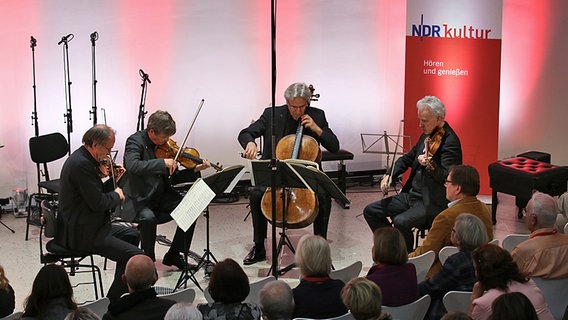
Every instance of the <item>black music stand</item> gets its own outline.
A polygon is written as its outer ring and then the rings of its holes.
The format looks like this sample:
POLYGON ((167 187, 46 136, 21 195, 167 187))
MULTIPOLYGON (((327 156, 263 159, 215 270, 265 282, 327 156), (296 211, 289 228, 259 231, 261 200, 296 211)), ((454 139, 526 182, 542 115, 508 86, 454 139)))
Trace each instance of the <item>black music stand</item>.
MULTIPOLYGON (((350 201, 330 178, 324 173, 316 168, 314 162, 292 159, 277 162, 276 179, 275 185, 284 189, 289 188, 309 188, 317 194, 325 192, 327 194, 343 203, 349 204, 350 201)), ((259 160, 257 161, 251 161, 252 171, 254 181, 254 185, 266 186, 271 185, 272 171, 269 160, 259 160)), ((283 196, 282 230, 280 239, 276 248, 273 248, 273 254, 280 255, 284 245, 288 246, 291 252, 296 253, 286 233, 287 226, 286 213, 286 192, 282 192, 283 196)), ((293 268, 294 264, 278 270, 278 266, 273 261, 268 274, 269 276, 273 270, 277 270, 277 275, 282 275, 293 268)), ((272 228, 277 227, 272 222, 272 228)))

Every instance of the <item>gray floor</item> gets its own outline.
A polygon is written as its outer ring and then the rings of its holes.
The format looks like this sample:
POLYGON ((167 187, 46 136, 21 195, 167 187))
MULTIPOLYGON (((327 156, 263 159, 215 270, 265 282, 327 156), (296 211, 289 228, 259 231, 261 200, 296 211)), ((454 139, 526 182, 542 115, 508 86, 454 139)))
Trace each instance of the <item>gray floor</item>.
MULTIPOLYGON (((362 274, 366 273, 372 262, 370 253, 372 244, 371 234, 361 214, 365 205, 382 197, 377 191, 376 186, 362 186, 356 185, 348 188, 347 195, 352 202, 350 209, 344 209, 334 201, 330 222, 328 236, 335 268, 341 268, 359 260, 363 262, 362 274)), ((4 267, 7 275, 16 293, 16 310, 21 310, 23 303, 29 292, 34 278, 41 266, 39 259, 39 229, 31 226, 30 239, 25 242, 25 218, 17 218, 11 213, 4 213, 1 221, 16 231, 14 235, 0 224, 0 262, 4 267)), ((247 214, 247 199, 241 197, 239 201, 231 204, 211 204, 210 209, 210 248, 213 255, 217 260, 232 258, 240 263, 252 245, 252 230, 251 219, 243 220, 247 214)), ((523 219, 517 219, 513 197, 499 193, 499 203, 495 228, 495 237, 501 241, 508 233, 528 233, 523 219)), ((158 286, 174 288, 180 276, 180 272, 171 267, 164 266, 160 259, 167 250, 167 246, 157 245, 157 267, 159 275, 158 286)), ((201 216, 198 221, 191 250, 201 255, 206 245, 205 217, 201 216)), ((243 266, 251 281, 266 276, 270 267, 270 260, 249 266, 243 266)), ((93 299, 92 286, 83 285, 75 288, 75 298, 79 302, 93 299)), ((289 230, 288 235, 295 246, 299 238, 306 233, 312 233, 312 226, 302 229, 289 230)), ((158 227, 158 233, 171 239, 175 226, 173 221, 158 227)), ((105 290, 109 288, 114 272, 114 263, 109 262, 109 269, 103 272, 103 279, 105 290)), ((298 283, 299 271, 293 270, 281 277, 293 287, 298 283)), ((281 263, 284 267, 293 261, 293 255, 286 248, 282 257, 281 263)), ((197 280, 204 289, 208 281, 202 268, 196 275, 197 280)), ((87 275, 78 275, 71 277, 73 285, 87 279, 87 275)), ((197 289, 195 303, 205 302, 202 293, 197 289)), ((96 257, 98 265, 102 268, 104 258, 96 257)), ((187 286, 197 288, 190 280, 187 286)), ((484 196, 483 201, 490 201, 490 197, 484 196)))

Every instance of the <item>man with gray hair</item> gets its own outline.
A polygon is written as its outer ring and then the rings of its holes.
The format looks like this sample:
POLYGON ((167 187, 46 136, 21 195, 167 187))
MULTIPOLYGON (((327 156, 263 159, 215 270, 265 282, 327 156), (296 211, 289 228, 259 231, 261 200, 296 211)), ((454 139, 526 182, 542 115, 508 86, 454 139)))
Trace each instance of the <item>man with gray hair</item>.
POLYGON ((292 316, 295 304, 294 305, 293 291, 287 283, 281 280, 278 280, 269 282, 263 287, 259 293, 259 302, 263 315, 262 314, 264 320, 289 320, 292 316))
POLYGON ((557 206, 556 201, 549 195, 541 192, 537 192, 533 194, 526 207, 526 223, 528 228, 531 233, 528 239, 515 247, 511 254, 518 266, 520 271, 532 277, 539 277, 553 279, 564 278, 568 277, 568 265, 566 262, 568 258, 568 235, 558 233, 555 226, 557 214, 557 206))

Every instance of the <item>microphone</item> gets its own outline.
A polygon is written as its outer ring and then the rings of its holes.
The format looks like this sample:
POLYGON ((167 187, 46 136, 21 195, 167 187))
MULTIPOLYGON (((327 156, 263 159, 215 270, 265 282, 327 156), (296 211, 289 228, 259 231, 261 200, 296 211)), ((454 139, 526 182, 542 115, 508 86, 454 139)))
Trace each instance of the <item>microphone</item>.
POLYGON ((69 34, 67 35, 62 37, 62 39, 58 42, 58 46, 59 45, 64 42, 67 43, 65 42, 71 41, 74 37, 74 35, 73 34, 69 34))
POLYGON ((30 44, 31 48, 34 48, 37 44, 37 40, 32 36, 31 35, 30 44))
POLYGON ((139 73, 140 75, 143 79, 144 80, 148 81, 148 83, 152 83, 151 82, 149 78, 149 75, 145 73, 142 69, 139 69, 139 73))
POLYGON ((99 34, 98 36, 98 32, 94 31, 96 32, 91 33, 90 36, 90 40, 94 42, 94 41, 98 40, 99 34))

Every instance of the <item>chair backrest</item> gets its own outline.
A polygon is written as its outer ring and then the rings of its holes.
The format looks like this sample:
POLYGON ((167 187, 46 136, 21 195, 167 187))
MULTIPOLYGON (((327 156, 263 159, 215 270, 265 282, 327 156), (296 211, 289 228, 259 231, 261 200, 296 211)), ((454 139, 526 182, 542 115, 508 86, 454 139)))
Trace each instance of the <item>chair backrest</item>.
POLYGON ((433 263, 435 259, 435 255, 434 251, 430 250, 429 251, 420 255, 416 257, 409 258, 409 262, 414 264, 416 269, 417 279, 418 284, 423 281, 425 277, 433 263))
POLYGON ((564 227, 563 232, 564 230, 564 234, 568 234, 568 222, 567 222, 564 227))
POLYGON ((491 240, 487 243, 499 246, 499 241, 498 239, 494 239, 492 240, 491 240))
POLYGON ((456 246, 445 246, 439 251, 438 256, 440 263, 443 265, 448 257, 460 251, 458 249, 456 246))
POLYGON ((22 311, 17 311, 19 312, 15 312, 5 317, 1 318, 0 319, 1 320, 13 320, 20 319, 22 317, 23 313, 22 311))
MULTIPOLYGON (((250 283, 250 291, 244 302, 247 302, 259 304, 259 293, 266 283, 276 280, 275 276, 269 276, 264 278, 259 279, 250 283)), ((205 298, 208 303, 213 303, 214 299, 212 297, 207 286, 203 292, 205 298)))
POLYGON ((62 134, 57 132, 58 133, 53 133, 30 138, 29 143, 30 155, 33 162, 35 163, 44 165, 44 173, 46 180, 49 180, 49 174, 47 170, 47 163, 57 160, 65 156, 69 150, 69 146, 67 140, 62 134))
POLYGON ((563 319, 563 316, 567 308, 568 302, 568 278, 560 279, 545 279, 538 277, 533 277, 533 279, 537 285, 541 290, 543 294, 551 312, 555 319, 563 319))
POLYGON ((341 269, 331 271, 330 276, 331 278, 341 280, 345 283, 354 278, 358 277, 362 269, 362 262, 360 261, 356 261, 350 265, 345 267, 341 269))
POLYGON ((502 243, 502 247, 509 252, 513 252, 511 251, 519 244, 529 238, 529 234, 509 234, 503 239, 502 243))
MULTIPOLYGON (((319 319, 322 320, 355 320, 354 316, 349 312, 345 314, 337 317, 331 318, 319 319)), ((314 320, 316 319, 308 318, 295 318, 292 320, 314 320)))
POLYGON ((87 302, 80 306, 85 307, 86 307, 93 311, 96 314, 102 319, 102 318, 107 311, 108 311, 108 307, 110 303, 110 300, 106 297, 104 297, 92 302, 87 302))
POLYGON ((398 319, 402 320, 411 319, 423 319, 430 305, 431 299, 430 295, 425 295, 420 298, 412 303, 397 307, 391 307, 383 306, 382 309, 383 312, 391 314, 393 320, 397 320, 398 319))
POLYGON ((471 301, 472 292, 462 291, 450 291, 445 294, 443 298, 443 302, 444 306, 448 312, 453 311, 460 311, 468 313, 471 301))
POLYGON ((190 288, 186 288, 169 294, 159 295, 158 296, 158 297, 179 302, 187 302, 191 303, 194 301, 195 297, 196 294, 194 289, 190 288))

